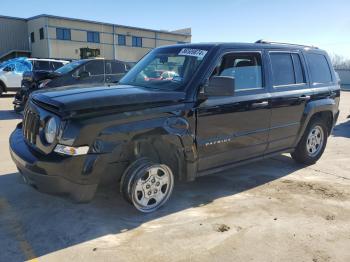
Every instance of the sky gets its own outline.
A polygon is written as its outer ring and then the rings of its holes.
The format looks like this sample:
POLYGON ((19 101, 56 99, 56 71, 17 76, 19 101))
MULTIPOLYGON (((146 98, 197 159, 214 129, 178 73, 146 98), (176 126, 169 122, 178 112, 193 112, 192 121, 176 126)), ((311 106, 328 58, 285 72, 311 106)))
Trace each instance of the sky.
POLYGON ((0 15, 22 17, 26 18, 40 14, 46 14, 91 20, 153 29, 172 30, 188 27, 192 27, 192 42, 253 42, 259 39, 274 41, 313 45, 326 50, 331 54, 338 54, 350 59, 350 1, 342 0, 315 1, 285 0, 204 0, 200 1, 190 0, 161 1, 157 0, 140 1, 132 0, 125 1, 109 0, 55 0, 19 0, 15 1, 1 1, 0 15))

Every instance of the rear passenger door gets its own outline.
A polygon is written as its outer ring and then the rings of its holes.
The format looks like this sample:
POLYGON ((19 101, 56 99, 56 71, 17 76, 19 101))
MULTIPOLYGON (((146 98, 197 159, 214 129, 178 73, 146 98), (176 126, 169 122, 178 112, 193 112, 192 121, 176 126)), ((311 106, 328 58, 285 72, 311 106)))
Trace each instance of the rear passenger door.
POLYGON ((269 142, 266 154, 288 149, 293 147, 298 135, 302 120, 303 114, 306 104, 310 99, 313 93, 312 89, 308 84, 304 58, 301 52, 297 51, 293 52, 279 51, 269 51, 271 76, 270 80, 271 106, 271 124, 269 136, 269 142))

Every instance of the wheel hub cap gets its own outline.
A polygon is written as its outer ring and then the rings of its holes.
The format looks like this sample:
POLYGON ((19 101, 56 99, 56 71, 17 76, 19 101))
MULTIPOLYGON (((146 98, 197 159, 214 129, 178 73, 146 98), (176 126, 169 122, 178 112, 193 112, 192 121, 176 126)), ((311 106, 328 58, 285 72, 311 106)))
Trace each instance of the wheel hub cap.
POLYGON ((319 126, 315 126, 310 132, 307 139, 307 143, 306 146, 309 156, 313 157, 317 155, 321 150, 323 145, 324 140, 324 136, 323 129, 319 126))
POLYGON ((148 209, 156 207, 160 205, 165 202, 171 193, 173 185, 173 177, 171 171, 167 166, 163 165, 154 165, 144 171, 144 175, 137 181, 136 186, 134 192, 134 200, 138 206, 142 209, 148 209))

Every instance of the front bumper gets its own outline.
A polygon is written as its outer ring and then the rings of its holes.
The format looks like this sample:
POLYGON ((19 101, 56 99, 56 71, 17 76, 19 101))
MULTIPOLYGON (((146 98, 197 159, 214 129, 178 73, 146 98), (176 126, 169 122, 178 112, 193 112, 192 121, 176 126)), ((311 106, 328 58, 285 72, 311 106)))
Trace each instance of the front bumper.
POLYGON ((35 151, 28 146, 24 140, 21 127, 17 127, 10 137, 10 150, 11 156, 21 174, 24 176, 26 181, 42 192, 56 194, 64 194, 68 195, 77 202, 85 202, 89 201, 93 198, 97 188, 99 179, 99 173, 91 172, 87 174, 84 174, 83 170, 85 162, 88 162, 91 167, 91 161, 93 161, 92 166, 97 158, 84 156, 66 157, 53 153, 48 155, 44 155, 35 151))

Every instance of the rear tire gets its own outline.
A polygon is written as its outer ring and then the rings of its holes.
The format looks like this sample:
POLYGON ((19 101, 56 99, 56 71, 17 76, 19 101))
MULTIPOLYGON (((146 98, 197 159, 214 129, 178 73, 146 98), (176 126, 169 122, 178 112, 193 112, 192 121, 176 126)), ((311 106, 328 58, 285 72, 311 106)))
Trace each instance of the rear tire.
POLYGON ((122 177, 120 188, 123 197, 138 210, 145 213, 153 212, 159 208, 167 202, 172 193, 174 182, 174 176, 172 170, 167 165, 154 163, 147 158, 141 158, 136 160, 127 168, 122 177))
POLYGON ((315 118, 311 120, 306 129, 294 152, 291 155, 296 162, 308 165, 312 165, 318 161, 322 155, 325 149, 327 143, 328 135, 328 129, 326 125, 325 121, 319 118, 315 118))

